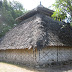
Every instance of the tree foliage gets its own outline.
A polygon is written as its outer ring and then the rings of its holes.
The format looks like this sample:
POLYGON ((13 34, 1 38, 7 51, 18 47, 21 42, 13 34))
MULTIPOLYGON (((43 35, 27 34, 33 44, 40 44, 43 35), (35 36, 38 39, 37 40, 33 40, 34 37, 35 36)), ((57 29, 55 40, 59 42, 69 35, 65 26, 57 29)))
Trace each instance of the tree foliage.
MULTIPOLYGON (((56 0, 56 2, 52 5, 54 6, 56 11, 54 13, 52 16, 54 18, 64 19, 69 16, 72 17, 72 0, 56 0)), ((71 22, 71 19, 70 20, 71 22)))
POLYGON ((4 1, 0 1, 0 38, 2 36, 13 27, 18 23, 15 21, 16 18, 20 16, 24 13, 26 12, 21 3, 17 2, 18 1, 9 2, 6 0, 2 0, 4 1))

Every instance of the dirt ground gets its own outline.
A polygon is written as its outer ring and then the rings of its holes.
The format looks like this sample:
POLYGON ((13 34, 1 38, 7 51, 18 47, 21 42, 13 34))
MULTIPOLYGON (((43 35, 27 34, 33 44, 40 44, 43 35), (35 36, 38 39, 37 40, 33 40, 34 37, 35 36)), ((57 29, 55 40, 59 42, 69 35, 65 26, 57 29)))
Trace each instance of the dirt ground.
POLYGON ((59 66, 46 67, 40 68, 41 67, 36 68, 23 66, 24 65, 20 66, 22 65, 16 65, 8 63, 0 62, 0 72, 72 72, 72 64, 65 65, 59 66))

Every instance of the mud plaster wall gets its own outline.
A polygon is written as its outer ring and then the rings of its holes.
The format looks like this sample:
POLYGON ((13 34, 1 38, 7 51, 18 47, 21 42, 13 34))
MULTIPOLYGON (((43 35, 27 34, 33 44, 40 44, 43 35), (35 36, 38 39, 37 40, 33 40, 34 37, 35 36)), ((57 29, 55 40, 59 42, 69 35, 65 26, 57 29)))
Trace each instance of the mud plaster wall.
POLYGON ((12 62, 16 63, 29 64, 31 63, 32 65, 34 63, 33 54, 33 50, 31 48, 30 50, 26 49, 19 49, 21 50, 17 49, 13 49, 15 50, 0 50, 0 61, 12 62))
POLYGON ((62 61, 72 60, 72 48, 64 47, 65 48, 59 47, 48 47, 43 49, 42 49, 38 51, 37 48, 33 53, 33 49, 27 50, 29 49, 19 49, 9 50, 11 49, 5 50, 0 50, 0 61, 12 62, 16 63, 20 63, 30 65, 34 65, 41 64, 39 65, 44 64, 55 62, 62 61))

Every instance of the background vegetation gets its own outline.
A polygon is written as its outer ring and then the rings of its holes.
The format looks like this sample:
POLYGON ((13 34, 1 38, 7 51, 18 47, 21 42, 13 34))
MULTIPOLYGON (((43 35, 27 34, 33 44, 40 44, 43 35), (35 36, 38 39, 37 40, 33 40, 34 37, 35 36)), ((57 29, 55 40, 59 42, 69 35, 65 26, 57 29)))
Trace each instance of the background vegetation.
POLYGON ((72 0, 56 0, 56 1, 53 5, 54 8, 55 6, 55 10, 56 10, 52 16, 52 17, 56 19, 57 18, 63 20, 64 19, 68 19, 66 21, 70 23, 72 22, 72 0))
POLYGON ((26 12, 21 3, 17 2, 18 1, 8 2, 7 0, 3 0, 1 1, 0 2, 0 38, 5 35, 5 33, 18 24, 15 20, 16 18, 20 16, 26 12))

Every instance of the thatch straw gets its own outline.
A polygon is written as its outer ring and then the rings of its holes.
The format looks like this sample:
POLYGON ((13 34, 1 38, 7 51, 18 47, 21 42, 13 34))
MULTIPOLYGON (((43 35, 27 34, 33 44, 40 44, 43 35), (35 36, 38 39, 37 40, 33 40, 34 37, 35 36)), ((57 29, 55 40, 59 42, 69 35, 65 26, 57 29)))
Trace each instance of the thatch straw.
POLYGON ((61 28, 63 24, 62 22, 56 21, 52 19, 52 18, 48 16, 44 13, 40 13, 33 15, 33 16, 27 19, 26 19, 17 26, 7 33, 2 40, 0 44, 0 49, 20 49, 29 48, 27 49, 34 48, 39 48, 37 49, 43 48, 47 46, 72 46, 72 32, 71 28, 67 27, 63 28, 63 29, 61 28))

